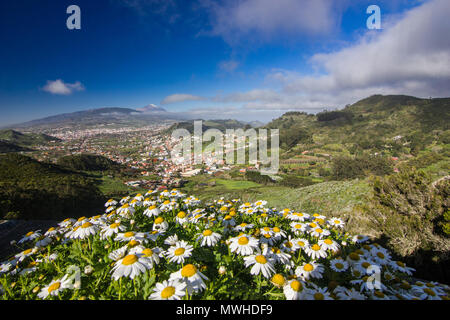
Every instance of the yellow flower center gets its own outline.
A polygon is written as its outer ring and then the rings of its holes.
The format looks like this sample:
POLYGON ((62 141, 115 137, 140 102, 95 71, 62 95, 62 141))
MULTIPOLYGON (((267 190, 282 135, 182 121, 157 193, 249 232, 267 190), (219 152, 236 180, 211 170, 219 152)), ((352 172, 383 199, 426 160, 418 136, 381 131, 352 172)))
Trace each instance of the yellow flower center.
POLYGON ((315 244, 310 248, 315 251, 318 251, 322 248, 317 244, 315 244))
POLYGON ((385 296, 383 292, 379 291, 375 291, 374 295, 380 298, 384 298, 385 296))
POLYGON ((22 252, 24 253, 22 254, 26 255, 32 252, 32 249, 28 249, 22 252))
POLYGON ((281 231, 280 228, 276 227, 274 227, 273 230, 275 233, 279 233, 281 231))
POLYGON ((232 216, 230 215, 226 215, 224 218, 224 220, 228 220, 232 219, 232 216))
POLYGON ((270 228, 268 227, 264 227, 263 230, 267 232, 271 231, 270 230, 270 228))
POLYGON ((310 272, 314 270, 314 269, 313 265, 309 264, 305 264, 307 265, 303 265, 305 266, 303 267, 304 271, 310 272))
POLYGON ((397 261, 396 264, 401 267, 405 267, 405 264, 403 262, 399 261, 397 261))
POLYGON ((297 244, 302 247, 304 247, 305 243, 302 241, 298 241, 297 244))
POLYGON ((343 269, 344 267, 344 265, 343 264, 338 262, 338 263, 335 264, 335 267, 338 269, 343 269))
POLYGON ((381 252, 377 252, 377 254, 376 254, 379 258, 384 259, 385 257, 385 255, 381 252))
POLYGON ((109 226, 111 227, 109 228, 114 229, 120 226, 120 223, 114 223, 109 226))
POLYGON ((238 244, 243 245, 245 245, 249 243, 249 239, 248 238, 244 236, 244 237, 239 238, 238 243, 238 244))
POLYGON ((301 282, 300 282, 297 280, 293 280, 290 285, 293 290, 297 292, 299 292, 303 290, 303 286, 302 286, 301 282))
POLYGON ((272 282, 277 285, 281 287, 282 286, 283 286, 285 282, 285 277, 284 279, 283 275, 279 274, 275 274, 272 278, 272 282))
POLYGON ((319 292, 314 294, 314 299, 317 300, 324 300, 324 295, 321 293, 319 292))
POLYGON ((203 233, 204 236, 208 236, 212 235, 213 232, 210 230, 207 230, 203 231, 203 233))
POLYGON ((145 257, 149 257, 153 255, 153 251, 151 249, 147 248, 143 250, 142 253, 145 257))
POLYGON ((267 263, 267 259, 262 255, 257 255, 255 258, 256 261, 260 264, 265 264, 267 263))
POLYGON ((324 243, 328 245, 332 245, 333 243, 334 242, 330 239, 326 239, 325 238, 324 243))
POLYGON ((124 235, 124 237, 129 238, 134 236, 134 232, 130 231, 131 232, 126 232, 124 235))
POLYGON ((182 277, 190 277, 194 276, 197 272, 197 268, 193 265, 192 264, 188 264, 182 268, 181 273, 182 277))
POLYGON ((35 232, 31 231, 27 233, 26 236, 27 237, 31 236, 31 235, 35 232))
POLYGON ((77 221, 78 222, 80 222, 86 219, 86 217, 82 216, 84 217, 80 217, 77 221))
POLYGON ((161 293, 161 298, 166 299, 168 299, 169 298, 175 294, 175 288, 172 286, 167 286, 169 287, 164 288, 161 293))
POLYGON ((49 285, 48 292, 49 293, 50 293, 54 291, 59 289, 61 285, 61 283, 59 282, 55 282, 55 283, 50 286, 49 285))
POLYGON ((180 255, 184 254, 185 250, 185 248, 177 248, 174 252, 174 253, 176 256, 180 256, 180 255))
POLYGON ((186 217, 186 213, 184 211, 180 211, 177 215, 178 218, 182 219, 186 217))
POLYGON ((370 263, 367 262, 364 262, 361 264, 362 266, 363 267, 366 269, 370 266, 370 263))
POLYGON ((317 226, 318 225, 314 223, 310 223, 309 226, 312 228, 316 228, 317 226))
POLYGON ((128 255, 123 259, 122 264, 125 265, 131 265, 137 262, 138 261, 138 257, 136 255, 132 254, 130 255, 128 255))
POLYGON ((436 294, 434 291, 428 288, 426 288, 422 290, 429 295, 434 297, 436 294))
POLYGON ((164 218, 160 217, 159 217, 157 218, 156 218, 154 223, 157 224, 162 224, 160 223, 164 222, 164 218))
POLYGON ((171 201, 167 200, 162 203, 165 205, 167 205, 171 203, 169 202, 171 201))
POLYGON ((88 228, 92 226, 92 223, 88 222, 84 223, 81 227, 84 228, 88 228))
POLYGON ((48 229, 48 232, 51 232, 56 230, 55 227, 52 227, 48 229))
POLYGON ((138 245, 139 243, 139 242, 135 240, 131 240, 128 244, 129 247, 134 247, 138 245))
POLYGON ((157 206, 153 205, 148 208, 151 210, 156 209, 156 207, 157 206))
POLYGON ((349 256, 350 259, 355 261, 359 261, 360 259, 360 257, 358 253, 354 252, 352 253, 350 253, 349 256))

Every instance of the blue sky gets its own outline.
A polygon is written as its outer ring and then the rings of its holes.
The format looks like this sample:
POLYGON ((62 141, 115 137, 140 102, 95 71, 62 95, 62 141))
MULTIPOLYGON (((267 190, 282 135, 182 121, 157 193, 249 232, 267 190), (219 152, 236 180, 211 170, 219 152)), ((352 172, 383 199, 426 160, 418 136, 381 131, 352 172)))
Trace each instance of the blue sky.
POLYGON ((266 0, 217 1, 207 0, 98 0, 94 1, 76 0, 15 0, 0 2, 0 126, 62 113, 104 107, 120 107, 139 108, 149 104, 162 105, 167 111, 183 111, 206 118, 231 118, 267 121, 289 110, 316 112, 325 108, 338 108, 371 94, 410 94, 418 96, 449 96, 450 80, 449 40, 441 37, 450 30, 447 16, 450 12, 449 0, 420 1, 392 0, 388 1, 266 0), (81 30, 68 30, 66 26, 66 8, 74 3, 81 8, 81 30), (375 3, 381 8, 382 30, 368 30, 366 7, 375 3))

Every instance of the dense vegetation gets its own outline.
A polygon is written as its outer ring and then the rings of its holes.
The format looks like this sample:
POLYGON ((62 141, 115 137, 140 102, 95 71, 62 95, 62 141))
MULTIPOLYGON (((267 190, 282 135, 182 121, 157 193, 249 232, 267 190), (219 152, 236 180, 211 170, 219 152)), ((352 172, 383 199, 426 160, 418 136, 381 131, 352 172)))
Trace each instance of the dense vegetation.
POLYGON ((352 179, 365 177, 371 174, 380 176, 388 174, 393 173, 393 165, 392 161, 385 157, 379 156, 374 156, 362 155, 364 156, 350 157, 337 157, 332 160, 332 173, 335 180, 352 179))
POLYGON ((41 163, 28 157, 17 154, 0 155, 0 209, 0 218, 47 219, 62 218, 68 216, 81 216, 88 213, 92 213, 100 209, 104 199, 91 178, 66 170, 54 165, 41 163))
POLYGON ((31 149, 20 146, 17 145, 6 141, 0 140, 0 153, 20 152, 23 151, 30 151, 31 149))
POLYGON ((24 146, 28 146, 47 143, 51 141, 60 141, 60 139, 45 134, 31 133, 23 133, 13 130, 7 129, 9 130, 0 130, 0 139, 17 145, 24 146))
POLYGON ((81 154, 77 155, 65 156, 58 159, 57 164, 61 166, 71 170, 90 171, 104 171, 117 169, 121 168, 119 164, 105 157, 97 155, 87 154, 81 154))

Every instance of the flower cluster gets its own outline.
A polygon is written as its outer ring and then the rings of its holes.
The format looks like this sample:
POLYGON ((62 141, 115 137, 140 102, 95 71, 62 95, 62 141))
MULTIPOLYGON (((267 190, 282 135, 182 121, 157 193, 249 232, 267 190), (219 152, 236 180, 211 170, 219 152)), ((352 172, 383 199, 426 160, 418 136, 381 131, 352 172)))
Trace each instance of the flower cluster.
POLYGON ((118 201, 111 198, 105 205, 105 213, 92 217, 68 218, 46 232, 36 231, 27 233, 16 243, 22 250, 0 265, 1 298, 6 299, 135 299, 311 299, 315 300, 384 299, 448 299, 450 291, 448 286, 430 281, 413 281, 411 275, 414 270, 400 261, 395 261, 388 250, 363 235, 351 236, 345 232, 345 222, 338 218, 284 209, 269 208, 264 200, 244 203, 238 199, 226 200, 222 198, 209 203, 204 203, 173 188, 159 193, 154 190, 118 201))

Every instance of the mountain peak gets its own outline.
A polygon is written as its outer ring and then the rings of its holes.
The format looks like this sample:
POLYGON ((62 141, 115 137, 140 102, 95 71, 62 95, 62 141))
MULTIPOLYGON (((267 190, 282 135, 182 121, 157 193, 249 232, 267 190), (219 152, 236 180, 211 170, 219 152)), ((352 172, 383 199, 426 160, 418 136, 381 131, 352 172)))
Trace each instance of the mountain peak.
POLYGON ((168 112, 163 108, 154 104, 149 104, 141 108, 138 108, 135 110, 140 111, 145 113, 150 112, 168 112))

